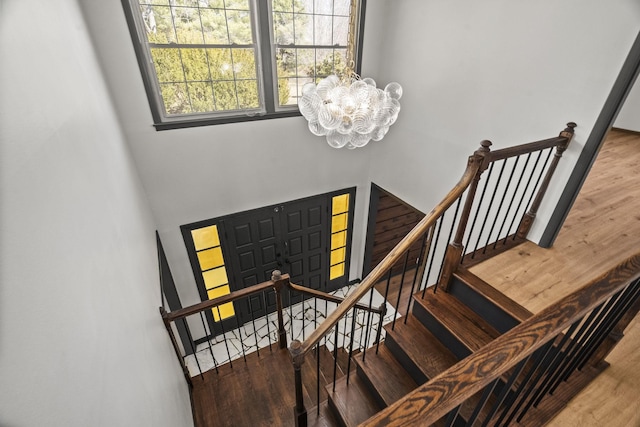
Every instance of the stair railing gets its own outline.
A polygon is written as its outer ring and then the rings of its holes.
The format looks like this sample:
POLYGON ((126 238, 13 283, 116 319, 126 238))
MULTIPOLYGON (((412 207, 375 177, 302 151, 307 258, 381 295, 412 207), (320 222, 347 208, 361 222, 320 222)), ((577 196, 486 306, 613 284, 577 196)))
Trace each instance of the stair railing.
POLYGON ((622 332, 635 316, 640 308, 640 254, 636 254, 578 290, 538 313, 432 379, 404 397, 364 422, 360 426, 429 426, 441 420, 448 426, 454 425, 462 408, 472 415, 466 419, 467 425, 510 425, 514 420, 529 425, 543 425, 548 419, 554 399, 544 399, 556 392, 562 395, 562 389, 569 390, 581 381, 588 381, 609 365, 603 360, 619 340, 622 332))
MULTIPOLYGON (((335 335, 336 341, 341 328, 348 334, 348 318, 353 323, 357 315, 352 309, 360 300, 373 302, 374 288, 377 284, 384 294, 383 301, 387 301, 391 281, 400 279, 395 304, 397 310, 389 321, 394 329, 398 311, 402 314, 401 299, 405 283, 409 289, 405 313, 409 311, 411 296, 417 289, 425 293, 429 283, 446 287, 453 273, 462 260, 465 246, 470 247, 469 240, 473 237, 476 242, 471 258, 478 252, 487 253, 487 248, 493 246, 491 255, 519 244, 525 239, 561 156, 572 138, 576 124, 572 122, 556 137, 490 152, 491 141, 481 141, 481 146, 468 160, 467 167, 461 179, 439 204, 416 225, 367 276, 350 296, 346 298, 305 341, 293 340, 289 348, 293 363, 297 397, 294 412, 297 427, 307 424, 307 411, 303 398, 301 369, 306 355, 328 336, 335 335), (415 260, 409 258, 411 248, 419 241, 422 247, 420 256, 415 260), (489 170, 478 198, 479 184, 483 173, 489 170), (394 271, 393 265, 402 264, 402 271, 394 271), (478 243, 485 239, 484 248, 478 249, 478 243), (476 223, 479 216, 483 218, 476 229, 476 223), (467 223, 473 218, 472 226, 467 229, 467 223), (554 149, 555 154, 551 163, 549 160, 554 149), (386 279, 386 285, 378 285, 386 279), (496 240, 488 243, 494 235, 496 240), (448 228, 448 237, 443 236, 448 228), (494 169, 499 172, 492 176, 494 169), (464 208, 460 210, 464 198, 464 208)), ((369 313, 364 326, 365 339, 357 343, 342 341, 349 354, 349 366, 353 349, 361 350, 364 358, 368 347, 374 344, 377 348, 383 336, 383 315, 376 324, 369 313)), ((346 372, 348 385, 350 371, 346 372)))
MULTIPOLYGON (((243 358, 246 362, 247 354, 255 352, 260 356, 260 350, 268 348, 269 353, 273 351, 272 346, 276 344, 281 349, 287 348, 287 337, 304 339, 307 330, 314 329, 322 322, 318 314, 325 316, 345 299, 344 298, 313 289, 291 283, 289 275, 276 270, 272 274, 271 280, 232 292, 223 296, 170 312, 160 306, 160 312, 188 385, 193 386, 192 377, 197 376, 204 380, 204 373, 211 371, 218 373, 221 365, 228 364, 232 368, 235 359, 243 358), (211 309, 222 319, 220 307, 231 302, 237 309, 241 305, 245 305, 249 312, 249 319, 242 319, 239 311, 235 313, 236 328, 232 330, 222 328, 221 334, 217 335, 210 329, 206 320, 206 313, 211 309), (273 292, 276 304, 276 312, 258 316, 250 299, 259 300, 262 308, 267 306, 268 292, 273 292), (181 342, 189 348, 182 348, 173 329, 179 325, 187 333, 187 339, 181 342), (241 350, 240 354, 232 354, 229 339, 236 339, 241 350), (201 326, 200 339, 195 340, 189 324, 201 326), (288 309, 283 302, 285 295, 290 303, 288 309), (308 310, 313 310, 313 318, 307 319, 308 310)), ((371 307, 357 303, 353 310, 384 316, 386 307, 371 307)))
POLYGON ((468 267, 505 251, 525 241, 562 155, 567 148, 574 134, 575 123, 569 121, 566 128, 557 137, 493 151, 486 158, 487 163, 485 167, 487 171, 480 197, 468 198, 452 248, 454 253, 450 257, 460 257, 464 254, 463 263, 468 267), (472 224, 466 228, 470 219, 472 224))
MULTIPOLYGON (((368 307, 372 307, 374 292, 374 286, 386 278, 383 302, 388 298, 389 285, 393 276, 393 266, 404 259, 400 282, 402 285, 408 277, 409 265, 413 264, 410 296, 414 291, 417 283, 418 288, 431 273, 435 257, 444 258, 444 248, 450 239, 457 221, 459 209, 463 195, 471 183, 477 176, 488 152, 488 147, 483 146, 468 158, 466 169, 461 179, 439 204, 414 227, 369 274, 359 285, 326 319, 304 342, 293 340, 289 348, 293 363, 296 389, 296 405, 294 409, 296 426, 307 426, 307 411, 304 402, 301 371, 306 355, 315 348, 328 336, 335 334, 336 340, 341 327, 347 331, 350 317, 352 330, 357 314, 351 310, 362 300, 369 301, 368 307), (443 231, 444 218, 448 211, 453 209, 455 204, 455 211, 447 240, 443 243, 439 237, 443 231), (417 260, 409 260, 409 252, 414 243, 422 241, 422 253, 417 260), (443 249, 438 252, 438 243, 443 249)), ((365 337, 356 347, 353 342, 354 333, 348 343, 343 342, 349 353, 349 365, 354 350, 359 346, 366 357, 366 349, 372 345, 377 345, 380 341, 382 333, 383 316, 380 315, 377 323, 368 315, 366 320, 365 337), (370 333, 370 324, 375 324, 376 330, 370 333)), ((400 307, 402 287, 400 286, 395 307, 400 307)), ((350 369, 348 365, 346 374, 348 383, 350 369)), ((438 262, 435 267, 441 266, 443 262, 438 262)), ((333 385, 335 386, 335 370, 333 385)), ((394 313, 393 322, 397 316, 394 313)))

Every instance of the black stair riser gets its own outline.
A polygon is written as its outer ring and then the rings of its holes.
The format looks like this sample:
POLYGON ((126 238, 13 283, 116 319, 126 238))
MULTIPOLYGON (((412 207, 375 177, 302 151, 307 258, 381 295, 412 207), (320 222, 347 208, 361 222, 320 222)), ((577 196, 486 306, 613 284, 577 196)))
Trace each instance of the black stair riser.
POLYGON ((343 420, 341 412, 338 409, 333 401, 331 394, 329 394, 328 403, 329 407, 340 427, 347 427, 345 420, 343 420))
POLYGON ((451 285, 447 291, 470 308, 501 333, 505 333, 520 323, 517 320, 470 287, 468 285, 457 278, 453 278, 451 285))
POLYGON ((430 313, 420 304, 415 303, 412 310, 414 316, 435 336, 460 360, 461 360, 470 355, 471 351, 460 341, 430 313))
POLYGON ((384 400, 366 374, 358 365, 357 370, 357 374, 359 378, 363 381, 366 386, 368 391, 374 398, 380 407, 384 408, 388 405, 384 402, 384 400))
POLYGON ((409 374, 418 385, 423 384, 429 380, 420 369, 404 351, 400 345, 393 339, 392 334, 388 333, 385 339, 385 345, 402 366, 409 374))

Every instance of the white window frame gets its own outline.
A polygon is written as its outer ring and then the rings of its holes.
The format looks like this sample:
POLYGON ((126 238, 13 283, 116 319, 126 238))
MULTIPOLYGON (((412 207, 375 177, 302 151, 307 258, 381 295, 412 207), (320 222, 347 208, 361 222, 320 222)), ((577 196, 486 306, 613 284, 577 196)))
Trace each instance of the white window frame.
MULTIPOLYGON (((152 114, 155 128, 161 130, 228 123, 296 116, 300 115, 296 104, 279 106, 276 52, 273 30, 271 0, 249 0, 251 22, 256 52, 256 72, 259 101, 259 108, 175 115, 166 114, 160 89, 160 85, 151 56, 151 46, 147 39, 144 22, 139 7, 139 0, 122 0, 123 6, 130 30, 152 114)), ((356 15, 355 70, 358 74, 361 55, 362 34, 364 26, 365 0, 359 0, 356 15)), ((225 46, 219 45, 189 45, 204 48, 225 46)), ((322 49, 330 46, 321 46, 322 49)))

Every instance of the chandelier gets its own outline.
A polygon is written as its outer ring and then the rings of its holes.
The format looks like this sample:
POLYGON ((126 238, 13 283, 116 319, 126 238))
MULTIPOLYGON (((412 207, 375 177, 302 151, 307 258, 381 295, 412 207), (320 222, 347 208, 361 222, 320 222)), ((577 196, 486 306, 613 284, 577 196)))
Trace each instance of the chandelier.
POLYGON ((325 136, 330 147, 354 149, 365 146, 371 140, 380 141, 397 119, 400 108, 399 100, 403 92, 401 85, 395 82, 390 83, 383 89, 377 88, 374 79, 361 77, 353 71, 355 44, 354 38, 356 9, 354 0, 352 0, 348 37, 346 66, 341 75, 330 75, 316 83, 306 83, 302 89, 302 96, 298 102, 300 112, 308 121, 309 130, 316 136, 325 136))

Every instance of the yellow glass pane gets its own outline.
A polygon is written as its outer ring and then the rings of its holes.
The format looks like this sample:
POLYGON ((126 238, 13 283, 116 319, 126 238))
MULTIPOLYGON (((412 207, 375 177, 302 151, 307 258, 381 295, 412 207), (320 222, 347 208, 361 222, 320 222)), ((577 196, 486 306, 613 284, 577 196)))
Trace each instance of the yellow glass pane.
POLYGON ((211 289, 228 283, 228 280, 226 270, 223 266, 222 267, 207 271, 202 273, 206 289, 211 289))
POLYGON ((212 310, 215 322, 226 319, 235 315, 234 307, 232 302, 230 302, 213 308, 212 310))
POLYGON ((347 232, 346 231, 342 231, 331 235, 331 249, 337 249, 346 245, 347 232))
POLYGON ((198 258, 200 265, 201 270, 207 270, 224 265, 224 262, 221 249, 219 246, 214 248, 205 250, 197 253, 198 258))
POLYGON ((349 201, 349 193, 337 196, 332 197, 332 214, 334 215, 348 211, 349 201))
POLYGON ((348 215, 347 213, 343 213, 332 217, 332 233, 347 229, 347 223, 348 215))
POLYGON ((345 263, 341 263, 330 267, 330 280, 332 280, 340 277, 344 275, 345 263))
POLYGON ((334 250, 331 251, 330 260, 330 265, 334 265, 345 261, 346 250, 347 249, 343 247, 338 249, 334 250))
POLYGON ((225 285, 207 291, 208 297, 210 300, 226 295, 230 294, 230 289, 229 285, 225 285))
POLYGON ((220 245, 219 237, 217 227, 216 225, 209 226, 191 231, 195 249, 198 250, 209 248, 220 245))

